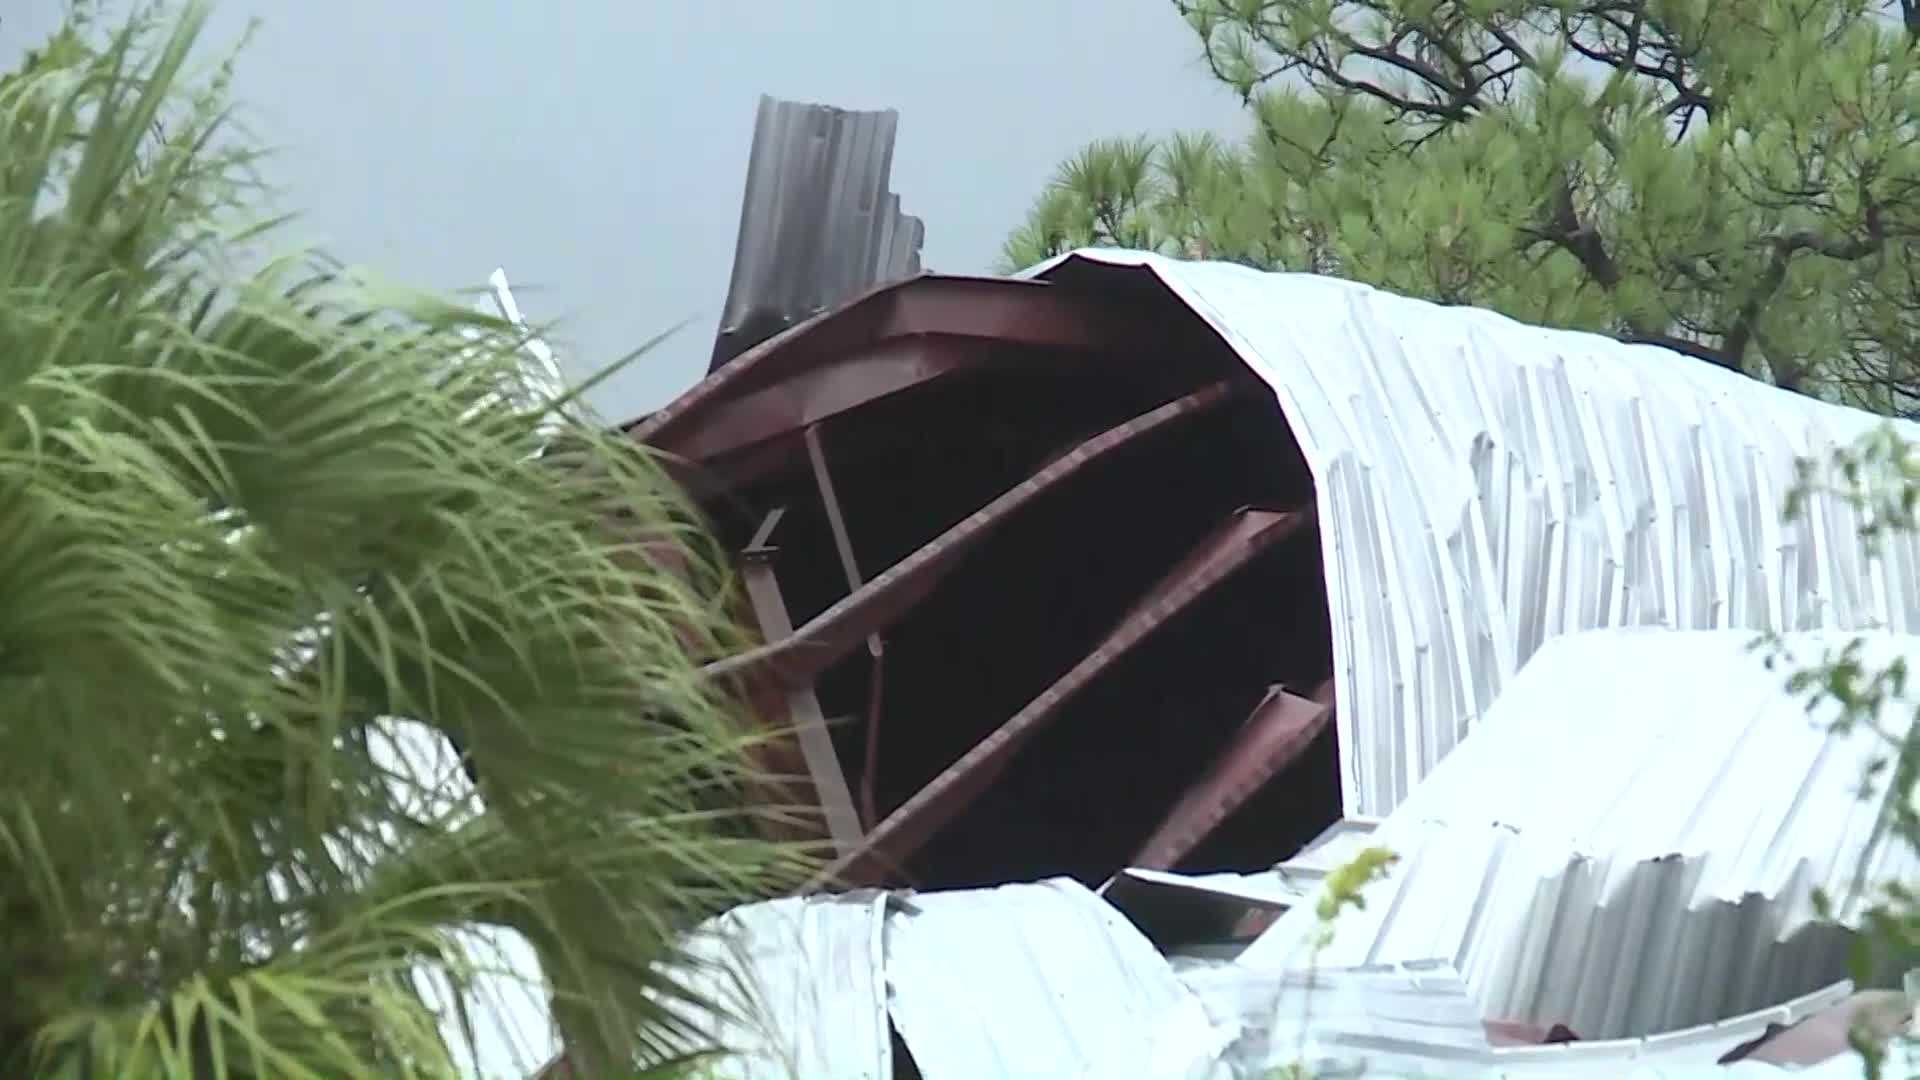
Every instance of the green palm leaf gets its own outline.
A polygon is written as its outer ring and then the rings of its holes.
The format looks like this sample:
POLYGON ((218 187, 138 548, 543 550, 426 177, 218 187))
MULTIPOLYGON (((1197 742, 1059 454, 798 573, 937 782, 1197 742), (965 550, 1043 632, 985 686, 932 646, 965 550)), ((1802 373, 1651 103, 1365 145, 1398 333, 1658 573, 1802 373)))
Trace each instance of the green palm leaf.
POLYGON ((0 1064, 6 1075, 171 1077, 448 1076, 493 1015, 477 988, 490 963, 472 948, 476 927, 515 932, 538 952, 571 1056, 590 1072, 685 1047, 669 966, 680 933, 708 913, 792 882, 806 867, 794 849, 764 840, 742 805, 753 732, 734 701, 701 677, 697 661, 739 646, 725 613, 729 582, 694 513, 640 450, 546 405, 525 406, 520 328, 436 298, 385 289, 308 257, 241 274, 230 256, 260 217, 246 147, 222 132, 226 71, 187 68, 207 10, 191 2, 175 17, 146 16, 101 40, 77 20, 0 84, 0 794, 0 957, 14 976, 0 986, 0 1064))

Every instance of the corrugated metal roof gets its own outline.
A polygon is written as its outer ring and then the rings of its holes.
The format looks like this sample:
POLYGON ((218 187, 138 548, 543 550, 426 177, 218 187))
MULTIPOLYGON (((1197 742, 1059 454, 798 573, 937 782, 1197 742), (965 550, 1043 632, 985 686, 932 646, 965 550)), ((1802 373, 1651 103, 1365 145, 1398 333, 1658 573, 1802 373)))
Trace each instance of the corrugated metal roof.
POLYGON ((1540 643, 1573 630, 1622 625, 1792 629, 1920 626, 1920 539, 1900 538, 1884 563, 1865 562, 1853 513, 1837 500, 1818 500, 1799 524, 1782 525, 1778 514, 1797 459, 1851 441, 1879 419, 1789 393, 1655 347, 1625 345, 1597 335, 1534 328, 1486 311, 1443 307, 1332 279, 1099 248, 1037 266, 1028 275, 1093 283, 1127 268, 1145 268, 1206 322, 1271 386, 1314 476, 1332 621, 1344 803, 1347 814, 1385 815, 1464 737, 1540 643))
MULTIPOLYGON (((1776 1003, 1846 972, 1848 935, 1818 923, 1810 901, 1815 886, 1845 898, 1863 861, 1868 881, 1912 880, 1920 864, 1906 845, 1876 843, 1879 806, 1856 797, 1863 766, 1882 749, 1871 735, 1833 736, 1784 690, 1785 673, 1766 670, 1747 633, 1615 630, 1562 637, 1540 651, 1491 708, 1479 733, 1443 762, 1377 831, 1373 841, 1402 854, 1402 865, 1368 894, 1367 909, 1344 916, 1325 961, 1356 964, 1446 956, 1466 975, 1485 1014, 1567 1024, 1588 1038, 1672 1030, 1776 1003)), ((1304 906, 1289 913, 1239 958, 1253 967, 1288 965, 1313 913, 1304 906)), ((1920 661, 1920 638, 1869 635, 1863 662, 1920 661)), ((1830 633, 1787 636, 1794 653, 1814 659, 1852 636, 1830 633)), ((1911 721, 1913 701, 1889 705, 1911 721)))
POLYGON ((760 97, 733 268, 710 371, 776 333, 882 283, 918 275, 924 227, 920 219, 901 213, 899 196, 887 190, 899 116, 894 110, 856 111, 760 97))

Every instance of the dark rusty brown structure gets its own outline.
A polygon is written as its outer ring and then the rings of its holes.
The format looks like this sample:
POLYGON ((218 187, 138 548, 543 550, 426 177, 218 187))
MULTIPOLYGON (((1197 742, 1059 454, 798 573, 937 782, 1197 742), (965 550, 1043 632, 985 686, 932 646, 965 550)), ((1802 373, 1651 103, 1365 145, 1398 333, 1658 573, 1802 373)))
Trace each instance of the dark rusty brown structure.
POLYGON ((736 553, 764 645, 710 666, 711 677, 741 681, 768 721, 793 730, 789 761, 804 762, 839 882, 956 887, 1067 873, 1094 882, 1132 861, 1179 869, 1254 868, 1285 857, 1337 817, 1330 637, 1310 477, 1271 393, 1198 318, 1148 277, 1106 274, 1095 284, 1066 273, 1049 282, 926 276, 880 288, 746 351, 630 432, 662 453, 736 553))

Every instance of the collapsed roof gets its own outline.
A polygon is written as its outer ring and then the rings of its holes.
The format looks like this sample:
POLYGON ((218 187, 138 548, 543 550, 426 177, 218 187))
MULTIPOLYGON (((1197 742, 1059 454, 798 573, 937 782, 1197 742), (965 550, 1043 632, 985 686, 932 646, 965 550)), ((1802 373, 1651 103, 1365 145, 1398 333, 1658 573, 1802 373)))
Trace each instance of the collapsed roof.
POLYGON ((790 760, 805 764, 848 881, 959 886, 1069 874, 1092 884, 1122 867, 1249 870, 1297 849, 1341 815, 1384 816, 1471 730, 1508 681, 1547 639, 1601 626, 1852 629, 1913 619, 1920 550, 1907 541, 1884 566, 1866 564, 1852 508, 1820 498, 1792 525, 1777 517, 1797 459, 1849 441, 1878 421, 1652 347, 1522 325, 1488 312, 1437 306, 1334 280, 1100 249, 1072 254, 1014 281, 926 276, 880 288, 747 351, 632 431, 671 457, 744 565, 766 646, 715 668, 754 685, 764 712, 802 729, 790 760))
MULTIPOLYGON (((730 1054, 708 1065, 715 1078, 792 1077, 953 1080, 1034 1075, 1213 1080, 1288 1075, 1287 1066, 1306 1064, 1314 1076, 1617 1078, 1697 1076, 1714 1080, 1784 1075, 1771 1065, 1715 1066, 1742 1049, 1751 1060, 1782 1059, 1768 1044, 1788 1032, 1797 1039, 1788 1062, 1851 1064, 1844 1023, 1823 1032, 1808 1023, 1856 999, 1846 980, 1713 1023, 1645 1038, 1551 1040, 1512 1036, 1518 1025, 1486 1022, 1462 977, 1446 961, 1273 967, 1163 955, 1114 909, 1073 880, 1057 879, 988 889, 896 896, 875 892, 778 900, 734 909, 692 935, 688 987, 717 1010, 679 1009, 703 1042, 728 1047, 730 1054)), ((1829 1073, 1852 1080, 1857 1069, 1829 1073)))

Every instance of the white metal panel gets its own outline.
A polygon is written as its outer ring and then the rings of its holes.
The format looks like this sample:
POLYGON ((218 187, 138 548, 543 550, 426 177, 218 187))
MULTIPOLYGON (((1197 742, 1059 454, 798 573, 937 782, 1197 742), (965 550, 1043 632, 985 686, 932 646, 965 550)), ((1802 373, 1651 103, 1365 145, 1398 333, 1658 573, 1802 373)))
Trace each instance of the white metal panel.
POLYGON ((837 897, 788 898, 738 907, 708 922, 688 939, 689 968, 682 976, 683 985, 701 1000, 719 1006, 718 1011, 677 1009, 699 1028, 706 1044, 723 1047, 728 1055, 701 1074, 724 1080, 889 1080, 893 1073, 883 971, 882 938, 886 897, 876 892, 837 897))
MULTIPOLYGON (((1745 632, 1617 630, 1565 636, 1544 647, 1492 707, 1478 735, 1440 765, 1375 832, 1375 842, 1402 855, 1402 863, 1367 895, 1367 908, 1344 917, 1323 960, 1341 965, 1447 957, 1462 971, 1487 1015, 1565 1023, 1588 1038, 1672 1030, 1772 1004, 1845 975, 1847 934, 1817 922, 1810 896, 1817 886, 1840 897, 1843 920, 1856 914, 1850 887, 1862 867, 1868 881, 1913 880, 1920 863, 1905 845, 1877 843, 1880 807, 1856 796, 1863 766, 1883 749, 1872 735, 1834 736, 1784 690, 1785 672, 1766 670, 1745 632)), ((1294 964, 1313 912, 1307 905, 1288 912, 1239 961, 1271 968, 1294 964)), ((1920 665, 1920 638, 1878 634, 1866 637, 1863 663, 1920 665)), ((1809 660, 1852 639, 1851 634, 1788 634, 1789 648, 1809 660)), ((1882 724, 1912 723, 1913 701, 1890 703, 1882 724)))
POLYGON ((1837 502, 1817 503, 1801 523, 1775 524, 1796 458, 1846 443, 1871 428, 1879 418, 1792 394, 1667 350, 1524 325, 1492 313, 1407 299, 1347 281, 1093 248, 1028 271, 1041 278, 1148 270, 1216 331, 1272 387, 1315 479, 1332 624, 1344 808, 1348 814, 1385 815, 1470 731, 1516 671, 1545 640, 1570 631, 1621 624, 1762 629, 1865 628, 1878 619, 1920 624, 1919 544, 1903 538, 1885 564, 1864 564, 1852 512, 1837 502))
POLYGON ((1184 1078, 1213 1060, 1231 1036, 1211 1023, 1198 998, 1176 978, 1167 962, 1119 912, 1070 878, 982 890, 915 895, 886 921, 886 969, 893 1023, 926 1080, 966 1080, 1018 1076, 1184 1078))

